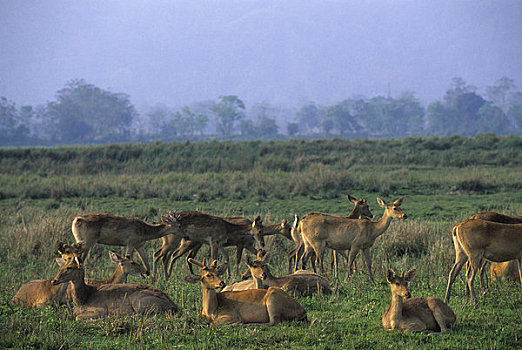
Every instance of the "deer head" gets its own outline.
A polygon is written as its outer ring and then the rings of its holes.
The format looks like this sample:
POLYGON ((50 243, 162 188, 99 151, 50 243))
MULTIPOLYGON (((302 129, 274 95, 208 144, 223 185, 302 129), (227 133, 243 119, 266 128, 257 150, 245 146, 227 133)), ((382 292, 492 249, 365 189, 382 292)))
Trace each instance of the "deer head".
POLYGON ((413 269, 401 275, 400 276, 396 274, 391 270, 387 270, 387 280, 390 285, 392 295, 395 295, 406 298, 410 298, 411 294, 408 289, 407 283, 412 280, 417 270, 413 269))
POLYGON ((385 201, 378 197, 377 196, 377 200, 380 207, 385 208, 385 214, 383 215, 387 215, 393 218, 402 219, 404 220, 407 219, 407 215, 402 211, 400 207, 402 203, 403 199, 402 197, 391 204, 387 204, 385 201))
POLYGON ((257 279, 264 280, 268 278, 270 274, 267 263, 268 264, 270 260, 270 253, 266 252, 260 250, 256 260, 251 260, 250 256, 247 256, 247 265, 249 266, 249 270, 252 277, 257 279))
POLYGON ((187 261, 190 263, 201 267, 201 271, 199 275, 189 275, 185 277, 185 280, 190 283, 194 283, 201 282, 203 286, 207 289, 214 289, 223 288, 227 285, 225 283, 219 276, 223 275, 227 271, 228 265, 226 264, 220 265, 218 268, 217 263, 217 259, 213 261, 210 266, 206 267, 206 258, 204 258, 202 263, 198 262, 190 257, 187 261))

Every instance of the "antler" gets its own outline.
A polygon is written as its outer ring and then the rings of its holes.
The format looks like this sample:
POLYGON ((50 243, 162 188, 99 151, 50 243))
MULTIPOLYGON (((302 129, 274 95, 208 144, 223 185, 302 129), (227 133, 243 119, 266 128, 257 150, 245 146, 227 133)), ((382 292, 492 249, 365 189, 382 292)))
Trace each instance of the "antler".
POLYGON ((201 263, 191 258, 190 258, 186 260, 188 261, 188 262, 198 266, 202 268, 206 267, 206 260, 204 257, 203 263, 201 263))

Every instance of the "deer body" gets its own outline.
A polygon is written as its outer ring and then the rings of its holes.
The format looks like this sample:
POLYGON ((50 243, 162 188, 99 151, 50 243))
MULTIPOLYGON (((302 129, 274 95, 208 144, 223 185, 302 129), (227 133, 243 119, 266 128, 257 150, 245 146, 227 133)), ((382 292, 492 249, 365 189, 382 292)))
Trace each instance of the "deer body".
MULTIPOLYGON (((299 217, 295 214, 295 219, 291 231, 291 237, 295 244, 294 248, 289 255, 289 273, 291 273, 293 265, 293 271, 297 270, 298 259, 302 257, 304 249, 304 242, 299 224, 299 217)), ((360 219, 373 218, 373 215, 370 210, 366 199, 357 200, 357 199, 348 194, 349 201, 355 205, 346 217, 347 219, 360 219)), ((334 251, 333 255, 334 267, 334 275, 337 276, 338 265, 337 262, 337 253, 341 254, 347 261, 348 258, 343 251, 334 251)), ((302 217, 305 218, 320 215, 330 215, 318 212, 311 212, 302 217)))
POLYGON ((391 302, 382 317, 382 322, 385 329, 390 330, 398 329, 404 332, 422 332, 427 331, 444 333, 455 324, 456 317, 452 310, 440 299, 433 297, 421 298, 423 297, 412 298, 410 293, 407 288, 407 282, 413 278, 415 271, 414 269, 401 276, 395 275, 390 269, 387 274, 387 279, 391 287, 391 302))
POLYGON ((168 296, 159 290, 142 284, 117 284, 113 285, 107 284, 96 286, 87 285, 84 280, 84 271, 80 263, 78 258, 66 261, 58 259, 60 266, 58 273, 52 280, 52 285, 58 285, 64 283, 71 282, 72 286, 72 298, 74 305, 74 312, 76 316, 76 320, 88 321, 113 315, 157 312, 172 313, 177 311, 177 307, 168 296))
POLYGON ((490 270, 490 278, 493 282, 493 280, 507 280, 512 281, 517 283, 521 283, 519 277, 518 271, 519 269, 517 260, 508 261, 499 263, 491 263, 490 270))
MULTIPOLYGON (((72 286, 65 284, 53 285, 51 280, 33 280, 21 286, 11 301, 17 305, 38 308, 48 305, 60 305, 65 304, 72 300, 72 286)), ((104 284, 118 284, 127 282, 127 276, 130 274, 144 279, 146 271, 142 266, 127 258, 121 256, 113 252, 109 252, 112 261, 118 264, 112 276, 104 280, 85 279, 85 284, 93 286, 98 286, 104 284)))
POLYGON ((263 257, 258 256, 256 260, 253 261, 247 256, 247 263, 249 267, 250 274, 257 285, 261 284, 264 288, 277 287, 294 296, 309 296, 320 292, 326 294, 331 294, 331 290, 327 279, 319 275, 302 270, 293 274, 281 277, 276 277, 272 275, 268 266, 270 258, 270 253, 266 253, 263 257))
POLYGON ((402 198, 396 201, 392 204, 388 204, 379 198, 377 198, 379 205, 385 208, 383 216, 376 222, 364 219, 349 219, 345 217, 321 214, 303 218, 300 223, 301 234, 305 245, 305 252, 303 258, 305 262, 308 254, 313 250, 316 257, 316 261, 320 266, 322 271, 324 271, 322 259, 325 248, 328 247, 336 251, 350 250, 348 261, 349 270, 351 270, 353 263, 359 251, 362 251, 369 273, 370 279, 373 280, 371 269, 371 259, 369 250, 373 245, 376 239, 385 232, 394 218, 407 219, 406 214, 399 208, 402 203, 402 198))
POLYGON ((274 325, 284 320, 306 320, 306 310, 294 299, 279 288, 245 290, 243 291, 217 292, 216 289, 224 287, 225 283, 218 276, 224 273, 227 266, 223 265, 218 268, 216 259, 208 268, 205 260, 201 264, 190 258, 190 262, 202 267, 202 272, 198 275, 191 275, 186 277, 186 280, 191 283, 201 282, 203 301, 202 315, 211 322, 212 325, 219 325, 232 323, 255 324, 263 324, 274 325))
POLYGON ((77 243, 84 240, 85 244, 82 260, 85 260, 91 247, 96 243, 126 247, 126 255, 132 254, 135 249, 138 253, 147 271, 150 271, 150 266, 146 255, 143 246, 146 241, 162 237, 168 234, 180 232, 181 226, 173 220, 156 224, 150 224, 137 218, 131 217, 121 216, 105 213, 91 213, 75 217, 72 224, 72 231, 77 243))
MULTIPOLYGON (((479 306, 473 287, 474 278, 476 274, 482 267, 484 259, 494 262, 502 262, 517 259, 519 262, 519 266, 522 261, 522 224, 505 224, 477 219, 470 219, 456 225, 453 229, 453 239, 456 251, 456 259, 449 276, 445 300, 449 300, 452 285, 463 264, 469 261, 470 267, 466 277, 466 281, 475 307, 479 306)), ((519 267, 519 280, 522 280, 522 272, 519 267)))
MULTIPOLYGON (((194 258, 202 246, 207 242, 177 237, 175 234, 162 237, 162 245, 154 254, 154 276, 156 272, 157 263, 161 258, 166 278, 168 279, 172 271, 175 261, 188 252, 188 258, 194 258), (167 267, 169 258, 170 260, 170 266, 167 267)), ((232 225, 224 227, 229 232, 226 236, 226 240, 222 243, 222 247, 237 246, 236 255, 236 274, 240 263, 244 248, 254 254, 257 252, 254 246, 255 241, 250 232, 252 223, 248 218, 238 217, 228 217, 224 218, 214 217, 226 221, 232 225)), ((191 273, 193 273, 191 264, 188 263, 191 273)), ((190 229, 195 230, 198 228, 194 226, 190 229)), ((228 255, 226 257, 228 261, 228 255)))

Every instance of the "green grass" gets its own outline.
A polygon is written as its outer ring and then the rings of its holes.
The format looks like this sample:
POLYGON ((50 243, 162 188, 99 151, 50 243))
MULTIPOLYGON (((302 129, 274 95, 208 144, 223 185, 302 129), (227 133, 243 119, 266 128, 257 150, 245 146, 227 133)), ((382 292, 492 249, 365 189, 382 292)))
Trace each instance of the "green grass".
MULTIPOLYGON (((463 272, 456 280, 450 305, 457 315, 457 326, 448 334, 441 336, 385 332, 380 319, 390 300, 390 291, 385 279, 386 268, 400 272, 416 267, 417 273, 409 288, 414 296, 444 296, 448 275, 454 259, 451 231, 453 225, 480 211, 489 209, 511 214, 522 214, 521 163, 505 161, 511 154, 522 154, 520 139, 485 136, 469 139, 462 137, 371 141, 318 141, 180 144, 124 145, 2 151, 0 178, 0 348, 97 348, 186 348, 207 349, 230 348, 384 348, 403 349, 520 348, 522 297, 522 287, 508 282, 490 282, 487 294, 479 298, 480 308, 475 310, 464 294, 463 272), (280 324, 274 327, 248 326, 209 327, 201 317, 201 286, 186 283, 183 278, 189 272, 182 258, 176 265, 174 274, 168 282, 161 275, 155 285, 167 293, 182 310, 172 317, 143 315, 107 319, 93 323, 74 322, 72 306, 34 310, 11 305, 12 297, 21 284, 33 279, 51 278, 57 272, 55 240, 73 242, 70 225, 74 215, 95 211, 137 216, 153 221, 171 209, 197 209, 221 216, 240 215, 252 218, 260 214, 266 223, 275 223, 313 210, 331 213, 347 213, 351 208, 345 195, 367 198, 376 219, 383 214, 376 201, 377 195, 388 201, 404 196, 403 208, 409 220, 393 223, 371 249, 375 284, 370 283, 361 256, 356 259, 358 271, 348 279, 335 280, 328 274, 334 290, 333 294, 298 299, 308 312, 308 322, 280 324), (112 160, 101 173, 86 165, 89 158, 103 163, 101 154, 112 160), (164 159, 174 154, 178 165, 189 158, 183 170, 165 167, 164 159), (347 160, 353 151, 367 154, 365 160, 347 160), (408 151, 409 162, 395 155, 391 150, 408 151), (200 171, 209 164, 216 167, 212 172, 200 171), (221 158, 221 168, 217 169, 216 158, 221 158), (491 157, 492 151, 501 157, 491 157), (289 164, 282 159, 294 159, 289 164)), ((112 273, 114 266, 108 259, 109 247, 97 245, 92 251, 86 265, 87 277, 102 278, 112 273)), ((271 270, 278 276, 287 272, 287 253, 293 245, 283 237, 270 237, 266 245, 272 253, 271 270)), ((160 245, 160 239, 146 244, 149 257, 160 245)), ((202 248, 197 259, 208 255, 208 248, 202 248)), ((341 271, 347 270, 343 261, 341 271)))

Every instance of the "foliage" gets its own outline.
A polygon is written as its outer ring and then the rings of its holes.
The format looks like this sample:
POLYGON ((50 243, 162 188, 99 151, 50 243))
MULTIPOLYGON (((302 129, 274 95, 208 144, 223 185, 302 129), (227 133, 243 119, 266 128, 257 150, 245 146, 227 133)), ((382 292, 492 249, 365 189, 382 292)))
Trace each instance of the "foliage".
POLYGON ((232 95, 227 96, 220 96, 220 100, 218 103, 211 107, 211 111, 215 114, 216 120, 216 129, 217 133, 226 137, 231 136, 236 123, 244 118, 244 115, 242 111, 245 107, 243 101, 236 96, 232 95))

